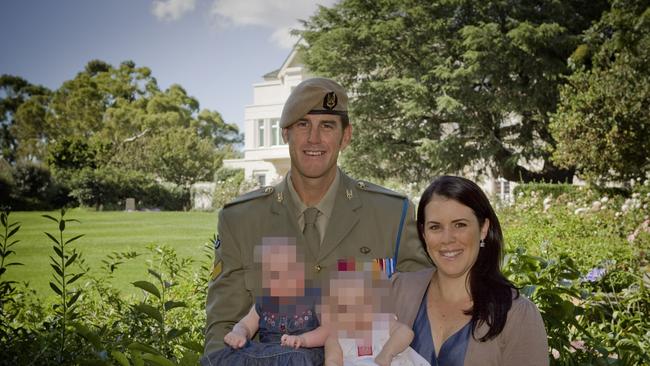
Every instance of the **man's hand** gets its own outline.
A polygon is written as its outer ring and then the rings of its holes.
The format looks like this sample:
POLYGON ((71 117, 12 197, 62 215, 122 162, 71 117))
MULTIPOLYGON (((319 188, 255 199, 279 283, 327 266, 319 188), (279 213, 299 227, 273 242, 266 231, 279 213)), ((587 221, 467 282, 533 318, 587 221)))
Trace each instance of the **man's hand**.
POLYGON ((236 332, 232 331, 231 330, 224 338, 224 342, 234 349, 238 349, 243 347, 246 343, 248 339, 244 336, 236 332))
POLYGON ((294 336, 286 334, 284 334, 281 338, 281 345, 291 347, 297 349, 306 343, 304 338, 302 335, 294 336))

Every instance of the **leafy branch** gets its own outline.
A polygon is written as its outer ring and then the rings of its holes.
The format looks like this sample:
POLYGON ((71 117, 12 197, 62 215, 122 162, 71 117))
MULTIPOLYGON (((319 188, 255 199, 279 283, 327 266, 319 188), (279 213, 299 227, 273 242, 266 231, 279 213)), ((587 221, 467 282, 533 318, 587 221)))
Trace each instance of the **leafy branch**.
POLYGON ((81 278, 87 271, 83 269, 79 272, 72 272, 72 267, 77 261, 81 262, 81 257, 75 248, 69 248, 70 244, 84 236, 84 234, 80 234, 64 240, 64 232, 66 228, 66 223, 71 222, 81 223, 75 219, 64 219, 65 213, 65 209, 61 209, 59 219, 49 215, 41 215, 44 217, 57 223, 58 227, 58 237, 45 231, 45 235, 55 244, 52 247, 55 256, 50 256, 50 264, 54 271, 53 280, 49 282, 50 287, 56 294, 59 298, 59 302, 53 305, 53 310, 60 320, 61 343, 60 347, 59 360, 62 360, 65 352, 67 333, 67 326, 70 321, 75 320, 78 316, 75 305, 82 293, 81 289, 77 289, 71 288, 71 285, 81 278))
POLYGON ((14 291, 13 285, 16 281, 6 281, 1 277, 7 270, 9 266, 23 265, 22 263, 16 262, 11 262, 8 257, 16 252, 10 249, 21 240, 15 239, 10 239, 19 231, 20 227, 19 222, 9 223, 9 216, 10 212, 8 209, 4 209, 0 214, 0 220, 3 228, 2 233, 0 236, 2 242, 0 249, 0 311, 3 311, 5 301, 11 301, 11 295, 14 291))
MULTIPOLYGON (((178 258, 174 250, 165 246, 152 246, 148 248, 157 255, 160 261, 157 266, 150 262, 153 268, 149 268, 148 273, 155 279, 151 281, 143 280, 133 282, 134 286, 140 289, 146 294, 143 301, 132 306, 135 312, 154 322, 158 330, 159 341, 155 342, 161 346, 157 348, 138 342, 133 342, 128 347, 132 363, 137 364, 143 361, 150 364, 163 366, 182 365, 195 365, 202 351, 194 342, 186 342, 182 345, 187 349, 177 363, 174 361, 173 347, 180 337, 186 334, 190 331, 189 327, 175 328, 169 320, 168 313, 174 309, 187 308, 187 304, 183 301, 176 301, 172 295, 172 288, 178 284, 176 277, 183 273, 191 265, 192 259, 178 258)), ((127 366, 131 364, 126 354, 116 350, 111 355, 120 365, 127 366)))

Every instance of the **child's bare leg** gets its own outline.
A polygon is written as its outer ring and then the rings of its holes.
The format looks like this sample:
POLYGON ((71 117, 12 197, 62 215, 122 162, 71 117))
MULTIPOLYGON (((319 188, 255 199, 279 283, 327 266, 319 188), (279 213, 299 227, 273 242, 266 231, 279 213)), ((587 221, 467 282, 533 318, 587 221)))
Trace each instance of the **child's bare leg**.
POLYGON ((343 352, 341 348, 337 337, 333 336, 329 336, 326 340, 325 345, 325 359, 324 366, 343 366, 343 352))

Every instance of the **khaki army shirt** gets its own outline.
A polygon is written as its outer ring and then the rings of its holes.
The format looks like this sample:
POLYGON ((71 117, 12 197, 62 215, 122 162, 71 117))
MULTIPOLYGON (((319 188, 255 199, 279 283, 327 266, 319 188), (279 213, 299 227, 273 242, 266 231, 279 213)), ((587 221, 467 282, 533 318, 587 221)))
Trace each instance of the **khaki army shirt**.
POLYGON ((205 350, 206 354, 224 347, 223 337, 250 310, 261 287, 261 275, 255 268, 254 249, 263 242, 264 238, 281 237, 295 240, 297 248, 304 253, 306 276, 317 282, 329 279, 329 272, 337 270, 339 260, 351 258, 363 262, 394 257, 397 237, 401 237, 397 266, 397 271, 415 271, 432 266, 417 233, 414 208, 405 196, 373 184, 353 179, 339 171, 338 187, 333 188, 334 203, 330 211, 325 204, 329 198, 318 203, 326 214, 320 215, 328 219, 321 234, 322 242, 314 246, 303 237, 303 225, 299 225, 299 212, 291 193, 288 178, 275 186, 264 187, 246 194, 226 205, 219 214, 218 231, 219 238, 215 244, 215 259, 212 279, 208 285, 206 308, 205 350), (408 203, 403 227, 400 223, 405 203, 408 203))
MULTIPOLYGON (((316 220, 316 225, 322 242, 324 238, 328 222, 331 216, 334 206, 336 195, 340 180, 340 171, 337 170, 335 178, 327 191, 319 203, 313 206, 319 210, 319 213, 316 220)), ((301 200, 293 185, 290 172, 287 175, 287 187, 291 195, 292 200, 296 210, 296 215, 298 219, 298 226, 304 230, 304 211, 308 208, 301 200)))

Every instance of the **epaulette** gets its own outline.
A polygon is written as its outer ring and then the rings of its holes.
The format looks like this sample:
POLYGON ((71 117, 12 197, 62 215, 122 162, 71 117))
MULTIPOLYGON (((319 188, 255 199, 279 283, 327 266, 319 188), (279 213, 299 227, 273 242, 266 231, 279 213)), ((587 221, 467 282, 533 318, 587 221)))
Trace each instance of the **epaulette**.
POLYGON ((364 191, 384 194, 400 198, 406 198, 406 195, 396 192, 386 188, 363 180, 359 180, 356 184, 357 188, 364 191))
POLYGON ((232 201, 224 205, 224 208, 237 204, 248 201, 258 198, 267 196, 271 194, 275 191, 275 188, 271 186, 266 186, 246 193, 238 197, 232 201))

